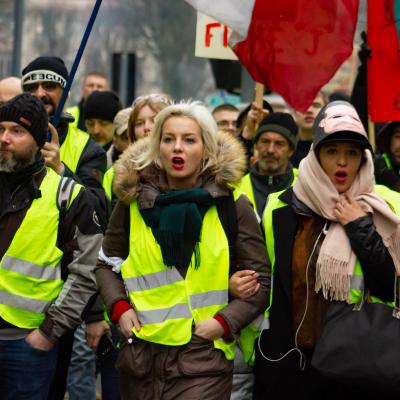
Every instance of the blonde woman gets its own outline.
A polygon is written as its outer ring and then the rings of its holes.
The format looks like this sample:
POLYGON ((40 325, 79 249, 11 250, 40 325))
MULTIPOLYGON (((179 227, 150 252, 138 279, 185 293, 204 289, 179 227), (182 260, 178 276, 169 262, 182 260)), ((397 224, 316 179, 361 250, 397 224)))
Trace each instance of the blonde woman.
POLYGON ((121 350, 117 365, 121 372, 121 389, 123 399, 230 399, 235 342, 241 330, 261 313, 266 303, 269 284, 269 272, 261 233, 253 210, 247 197, 232 193, 230 186, 241 178, 246 162, 242 148, 235 138, 218 133, 216 123, 208 110, 197 102, 172 105, 159 112, 151 137, 139 141, 128 149, 116 165, 115 190, 120 200, 112 216, 99 258, 96 274, 99 289, 114 322, 118 324, 126 340, 121 350), (230 299, 228 289, 230 274, 240 269, 254 269, 259 275, 260 291, 246 300, 230 299), (229 199, 233 201, 238 221, 238 231, 235 243, 236 266, 230 265, 229 246, 226 233, 217 210, 218 204, 229 199))

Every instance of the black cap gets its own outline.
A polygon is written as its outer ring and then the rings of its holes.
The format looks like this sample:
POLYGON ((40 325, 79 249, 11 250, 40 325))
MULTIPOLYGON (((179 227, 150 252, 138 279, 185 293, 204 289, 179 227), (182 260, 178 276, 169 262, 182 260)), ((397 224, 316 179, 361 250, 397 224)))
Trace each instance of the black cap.
MULTIPOLYGON (((240 112, 238 117, 236 123, 237 128, 241 128, 244 119, 247 115, 251 108, 251 104, 250 104, 247 106, 240 112)), ((271 105, 265 100, 263 100, 263 108, 267 110, 271 113, 273 112, 273 109, 271 105)))
POLYGON ((261 121, 253 139, 253 143, 257 142, 262 134, 267 131, 278 133, 286 138, 293 149, 296 149, 297 139, 298 127, 291 114, 282 112, 273 112, 268 115, 261 121))
POLYGON ((54 82, 60 84, 64 88, 66 84, 68 77, 68 71, 62 59, 58 57, 50 56, 42 56, 37 58, 28 64, 22 71, 22 80, 21 82, 22 86, 33 83, 42 81, 47 82, 54 82))
POLYGON ((390 150, 390 143, 391 137, 396 127, 400 126, 400 121, 391 121, 384 125, 380 130, 378 134, 377 143, 377 145, 380 151, 384 153, 388 153, 390 150))
POLYGON ((314 136, 313 141, 314 150, 323 143, 343 141, 349 141, 358 143, 362 148, 372 150, 372 148, 368 140, 368 136, 360 119, 353 105, 345 101, 334 101, 324 106, 319 112, 313 124, 313 132, 314 136))
POLYGON ((95 91, 89 95, 84 104, 84 119, 101 119, 107 121, 113 122, 114 118, 118 112, 122 109, 121 103, 117 94, 112 91, 95 91))
POLYGON ((48 122, 48 116, 45 108, 43 104, 40 100, 28 93, 22 93, 9 100, 0 107, 0 122, 6 121, 9 122, 14 122, 20 125, 27 130, 34 138, 39 148, 43 146, 47 138, 48 122))

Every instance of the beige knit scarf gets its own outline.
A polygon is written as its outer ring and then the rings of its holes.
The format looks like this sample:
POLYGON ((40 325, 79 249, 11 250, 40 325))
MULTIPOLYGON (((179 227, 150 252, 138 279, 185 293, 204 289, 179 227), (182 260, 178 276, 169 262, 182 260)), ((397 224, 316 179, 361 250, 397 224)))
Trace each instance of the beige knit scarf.
MULTIPOLYGON (((294 186, 294 192, 298 199, 318 215, 330 221, 330 226, 321 247, 316 266, 316 277, 315 292, 322 290, 323 295, 326 299, 350 301, 350 293, 351 279, 356 262, 356 258, 344 229, 337 221, 333 215, 333 211, 341 196, 321 167, 312 148, 307 157, 302 160, 299 167, 298 178, 294 186)), ((362 165, 358 174, 348 192, 356 199, 364 211, 372 214, 374 224, 393 260, 398 275, 400 275, 400 220, 382 198, 374 192, 374 173, 372 157, 370 151, 365 150, 366 161, 362 165)))

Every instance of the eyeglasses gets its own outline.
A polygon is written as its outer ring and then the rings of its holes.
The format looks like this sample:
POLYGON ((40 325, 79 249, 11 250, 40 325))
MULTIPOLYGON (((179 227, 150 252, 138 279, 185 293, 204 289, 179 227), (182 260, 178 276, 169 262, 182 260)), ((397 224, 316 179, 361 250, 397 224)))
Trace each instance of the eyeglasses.
POLYGON ((36 83, 31 83, 23 85, 23 91, 31 93, 34 92, 41 86, 43 90, 48 91, 53 91, 58 87, 56 86, 61 86, 57 83, 53 82, 34 82, 36 83))
POLYGON ((132 107, 134 107, 139 103, 148 100, 153 102, 162 103, 167 105, 171 105, 172 104, 172 100, 166 95, 158 94, 150 94, 148 95, 140 96, 135 99, 132 104, 132 107))
POLYGON ((231 127, 236 129, 236 121, 222 120, 217 122, 217 126, 220 128, 224 128, 231 127))

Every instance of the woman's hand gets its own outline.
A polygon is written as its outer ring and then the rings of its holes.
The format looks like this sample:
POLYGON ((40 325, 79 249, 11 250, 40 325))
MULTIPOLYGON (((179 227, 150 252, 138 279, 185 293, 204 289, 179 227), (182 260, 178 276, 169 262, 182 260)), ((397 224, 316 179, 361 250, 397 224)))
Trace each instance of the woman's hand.
POLYGON ((334 215, 340 224, 345 225, 359 218, 367 215, 367 213, 363 211, 358 203, 354 197, 349 194, 345 193, 345 194, 337 203, 333 212, 334 215))
POLYGON ((124 337, 129 338, 133 336, 133 332, 132 331, 133 327, 135 327, 136 331, 140 331, 141 327, 140 323, 134 310, 132 309, 131 309, 124 312, 119 319, 118 323, 121 331, 124 337))
POLYGON ((260 285, 257 281, 259 274, 252 270, 240 270, 242 271, 235 272, 230 279, 229 284, 229 289, 230 295, 234 298, 239 298, 243 300, 253 295, 259 291, 260 285))
POLYGON ((92 350, 96 353, 98 346, 99 342, 103 334, 107 334, 111 337, 111 328, 106 321, 102 320, 102 321, 91 322, 86 324, 86 339, 87 343, 92 350))
POLYGON ((197 323, 195 327, 194 333, 199 336, 205 339, 210 340, 215 340, 220 338, 224 335, 224 330, 222 326, 216 319, 212 318, 207 318, 197 323))

